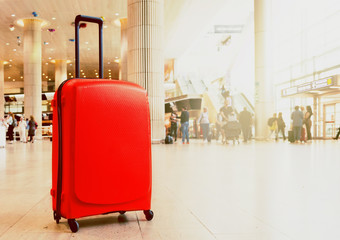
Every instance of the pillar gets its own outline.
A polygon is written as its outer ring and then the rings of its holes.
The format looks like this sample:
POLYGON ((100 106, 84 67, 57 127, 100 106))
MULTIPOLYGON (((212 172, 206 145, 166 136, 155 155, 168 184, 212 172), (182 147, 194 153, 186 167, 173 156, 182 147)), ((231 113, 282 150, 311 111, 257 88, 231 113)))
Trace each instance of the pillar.
POLYGON ((122 80, 127 80, 127 57, 128 45, 127 26, 127 18, 122 18, 121 20, 120 18, 121 26, 121 39, 120 58, 120 64, 119 79, 122 80))
POLYGON ((163 43, 163 18, 164 20, 163 7, 164 3, 163 0, 128 0, 128 81, 136 83, 140 85, 146 89, 148 93, 150 106, 151 132, 153 143, 165 138, 164 113, 164 68, 163 43))
POLYGON ((61 83, 67 79, 67 60, 55 60, 55 91, 56 91, 61 83))
MULTIPOLYGON (((39 127, 43 126, 42 125, 42 102, 41 98, 42 92, 42 81, 41 76, 42 72, 41 63, 42 65, 41 57, 42 59, 41 38, 41 29, 43 20, 39 19, 23 19, 24 27, 24 112, 26 119, 33 115, 39 127)), ((37 130, 37 138, 41 138, 41 131, 37 130)))
POLYGON ((313 120, 312 124, 313 128, 313 138, 317 138, 319 137, 318 130, 318 118, 319 114, 318 105, 318 97, 314 96, 313 99, 313 120))
POLYGON ((3 116, 4 118, 4 107, 5 103, 4 96, 4 61, 0 61, 0 120, 3 116))
POLYGON ((255 43, 255 139, 265 139, 268 135, 269 130, 267 124, 268 118, 272 116, 275 111, 274 105, 275 101, 274 96, 274 89, 271 74, 271 55, 270 57, 271 47, 270 33, 271 27, 271 0, 254 0, 254 11, 255 43))

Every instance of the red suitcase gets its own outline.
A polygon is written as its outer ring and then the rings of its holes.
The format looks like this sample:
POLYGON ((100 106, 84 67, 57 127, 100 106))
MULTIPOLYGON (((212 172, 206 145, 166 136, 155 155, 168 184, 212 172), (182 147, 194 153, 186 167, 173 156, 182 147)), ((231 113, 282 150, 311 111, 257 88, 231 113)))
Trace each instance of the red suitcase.
POLYGON ((149 105, 146 91, 138 85, 124 81, 97 79, 79 79, 79 22, 84 21, 98 23, 100 32, 100 76, 103 77, 102 56, 102 19, 78 15, 75 20, 76 30, 76 78, 67 80, 62 83, 54 95, 53 106, 52 188, 51 192, 53 204, 54 218, 58 224, 61 217, 68 219, 68 223, 72 232, 77 232, 79 228, 76 218, 106 213, 117 212, 123 214, 127 211, 143 210, 147 220, 153 219, 153 213, 150 209, 151 203, 151 143, 149 105))

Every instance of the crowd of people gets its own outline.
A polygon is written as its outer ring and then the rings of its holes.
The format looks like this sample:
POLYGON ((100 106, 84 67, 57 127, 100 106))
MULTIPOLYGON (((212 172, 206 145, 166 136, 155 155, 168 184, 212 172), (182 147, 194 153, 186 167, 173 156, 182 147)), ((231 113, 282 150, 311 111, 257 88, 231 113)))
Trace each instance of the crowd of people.
MULTIPOLYGON (((312 139, 311 133, 311 129, 312 123, 311 118, 313 114, 311 106, 307 106, 306 109, 302 106, 295 106, 294 110, 291 115, 291 129, 292 130, 288 131, 288 140, 293 143, 298 142, 306 142, 312 139)), ((275 133, 275 140, 278 140, 280 132, 284 141, 287 139, 285 135, 285 131, 286 125, 283 119, 281 111, 278 115, 274 112, 273 117, 269 118, 267 123, 270 131, 268 138, 269 140, 275 133)))
POLYGON ((22 116, 21 115, 19 122, 17 119, 14 114, 10 112, 5 118, 1 118, 0 121, 0 147, 5 147, 6 143, 6 135, 7 135, 9 139, 9 143, 13 145, 15 137, 14 132, 15 127, 18 131, 20 138, 20 142, 21 142, 25 143, 30 142, 34 143, 34 138, 36 130, 38 126, 33 116, 30 116, 30 119, 26 119, 22 116))

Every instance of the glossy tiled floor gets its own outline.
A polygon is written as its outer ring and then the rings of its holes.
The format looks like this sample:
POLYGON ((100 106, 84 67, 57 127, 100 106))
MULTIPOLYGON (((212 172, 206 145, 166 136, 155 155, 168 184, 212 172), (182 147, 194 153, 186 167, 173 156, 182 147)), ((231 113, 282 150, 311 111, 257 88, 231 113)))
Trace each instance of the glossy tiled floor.
POLYGON ((80 231, 72 235, 64 219, 59 226, 53 221, 49 191, 51 184, 51 143, 47 141, 38 141, 33 144, 16 143, 0 150, 0 239, 79 239, 84 240, 89 239, 138 239, 157 240, 161 239, 178 240, 208 240, 212 239, 227 240, 340 240, 340 142, 330 141, 321 141, 305 144, 292 144, 280 142, 255 142, 237 145, 223 145, 216 143, 204 144, 199 141, 193 141, 188 145, 177 144, 171 145, 153 145, 153 193, 152 208, 156 217, 147 223, 142 212, 129 212, 120 217, 116 214, 79 219, 80 231))

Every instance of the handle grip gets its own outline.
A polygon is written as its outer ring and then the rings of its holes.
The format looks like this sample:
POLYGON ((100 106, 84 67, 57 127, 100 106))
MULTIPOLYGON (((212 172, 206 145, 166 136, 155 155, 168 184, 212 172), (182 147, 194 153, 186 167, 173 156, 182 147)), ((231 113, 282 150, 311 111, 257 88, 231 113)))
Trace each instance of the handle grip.
POLYGON ((103 39, 102 35, 103 29, 103 21, 101 18, 88 16, 82 15, 77 15, 75 19, 75 48, 76 68, 76 78, 80 78, 80 73, 79 52, 79 33, 80 21, 82 21, 96 23, 99 25, 99 77, 103 79, 103 39))

